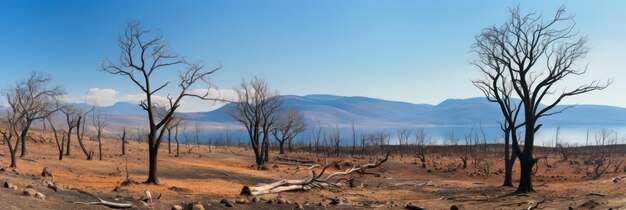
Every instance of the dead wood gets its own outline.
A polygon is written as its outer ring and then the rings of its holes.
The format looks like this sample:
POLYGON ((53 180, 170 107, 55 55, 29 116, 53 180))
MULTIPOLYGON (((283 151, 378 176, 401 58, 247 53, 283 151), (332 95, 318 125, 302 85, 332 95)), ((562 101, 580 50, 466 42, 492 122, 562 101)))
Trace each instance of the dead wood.
POLYGON ((338 171, 323 177, 328 168, 334 165, 334 163, 328 164, 323 168, 319 174, 312 170, 312 174, 310 178, 302 180, 283 180, 268 184, 261 185, 256 187, 244 186, 241 191, 241 195, 257 195, 282 192, 287 191, 303 190, 304 191, 314 188, 318 188, 320 189, 329 186, 337 187, 340 185, 335 182, 332 182, 331 179, 337 177, 344 176, 352 173, 367 174, 367 169, 376 168, 388 160, 389 154, 388 152, 384 159, 379 160, 374 163, 366 164, 362 166, 355 166, 344 171, 338 171))
POLYGON ((133 205, 128 203, 119 203, 107 201, 100 198, 88 192, 78 189, 73 188, 76 190, 81 193, 86 194, 98 200, 98 202, 72 202, 76 204, 93 205, 103 205, 114 208, 129 208, 133 207, 133 205))

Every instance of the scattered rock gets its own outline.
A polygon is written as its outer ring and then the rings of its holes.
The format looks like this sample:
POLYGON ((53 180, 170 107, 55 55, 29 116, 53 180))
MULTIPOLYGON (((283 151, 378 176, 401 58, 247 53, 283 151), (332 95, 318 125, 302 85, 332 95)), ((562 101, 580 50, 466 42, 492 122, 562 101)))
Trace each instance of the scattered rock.
POLYGON ((242 198, 238 198, 240 199, 236 199, 235 202, 235 203, 240 204, 245 204, 249 202, 248 199, 242 198))
POLYGON ((303 205, 297 202, 295 204, 297 208, 297 209, 301 210, 305 210, 304 209, 303 205))
POLYGON ((181 193, 188 193, 191 191, 189 190, 184 188, 173 186, 167 189, 169 189, 169 190, 181 193))
POLYGON ((234 203, 229 200, 224 198, 225 199, 220 200, 220 203, 225 204, 226 207, 233 207, 234 205, 234 203))
POLYGON ((49 167, 44 167, 41 174, 42 177, 52 177, 53 175, 48 168, 49 167))
POLYGON ((205 210, 204 206, 203 205, 198 203, 199 204, 194 204, 191 209, 194 210, 205 210))
POLYGON ((31 196, 31 197, 36 195, 37 193, 37 191, 32 188, 25 188, 23 191, 23 195, 30 196, 31 196))
POLYGON ((278 204, 287 204, 287 201, 285 199, 281 198, 277 198, 276 200, 278 204))
POLYGON ((172 205, 172 206, 171 210, 183 210, 183 207, 179 205, 172 205))
POLYGON ((426 208, 422 207, 412 204, 407 204, 405 208, 407 209, 414 210, 426 210, 426 208))
POLYGON ((44 194, 40 192, 36 192, 35 197, 41 199, 45 199, 46 197, 44 194))
POLYGON ((261 201, 259 197, 258 196, 254 196, 256 197, 253 197, 252 202, 253 202, 257 203, 261 201))
POLYGON ((276 199, 274 198, 272 199, 268 199, 266 203, 270 204, 277 203, 276 199))
POLYGON ((593 200, 590 200, 580 205, 580 207, 587 208, 593 208, 598 205, 599 205, 599 203, 593 200))
POLYGON ((342 203, 340 199, 338 198, 330 198, 331 202, 329 203, 332 205, 340 205, 342 203))
POLYGON ((5 181, 3 186, 6 188, 15 189, 17 189, 17 185, 16 187, 15 185, 10 183, 7 181, 5 181))

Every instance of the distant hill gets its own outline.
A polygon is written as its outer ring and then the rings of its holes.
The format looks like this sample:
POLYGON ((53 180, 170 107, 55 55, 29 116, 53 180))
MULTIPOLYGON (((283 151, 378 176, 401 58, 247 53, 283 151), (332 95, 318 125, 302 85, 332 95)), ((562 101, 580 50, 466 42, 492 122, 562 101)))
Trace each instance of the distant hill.
MULTIPOLYGON (((416 104, 363 97, 349 97, 330 95, 316 94, 303 96, 287 95, 279 96, 284 100, 283 109, 294 107, 302 113, 308 123, 324 126, 349 126, 353 120, 357 126, 386 126, 391 127, 425 125, 441 126, 454 125, 469 125, 480 122, 486 125, 495 125, 502 119, 498 105, 481 97, 464 99, 448 99, 436 105, 422 104, 416 104)), ((578 105, 558 115, 547 117, 541 121, 546 124, 563 125, 571 125, 626 124, 626 108, 598 105, 578 105)), ((209 112, 180 113, 179 116, 189 121, 217 124, 237 124, 228 114, 228 110, 235 104, 228 104, 220 108, 209 112)), ((138 105, 124 102, 120 102, 111 106, 101 107, 101 111, 115 115, 115 119, 123 119, 125 114, 130 119, 137 119, 137 115, 146 114, 138 105)), ((559 106, 554 109, 560 109, 567 106, 559 106)))

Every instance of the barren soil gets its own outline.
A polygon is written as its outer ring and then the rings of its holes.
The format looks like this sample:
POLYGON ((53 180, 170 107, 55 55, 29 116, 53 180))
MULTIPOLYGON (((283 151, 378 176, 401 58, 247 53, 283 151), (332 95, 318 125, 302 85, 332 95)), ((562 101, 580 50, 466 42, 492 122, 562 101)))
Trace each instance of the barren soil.
MULTIPOLYGON (((584 174, 585 166, 581 163, 559 162, 557 157, 547 159, 553 166, 548 169, 541 160, 537 174, 534 178, 535 193, 516 195, 511 194, 516 188, 500 186, 503 178, 501 161, 493 160, 490 174, 478 174, 469 166, 466 170, 458 167, 460 161, 453 157, 430 156, 426 168, 422 168, 413 157, 395 155, 374 171, 383 174, 378 177, 371 175, 349 175, 356 180, 356 187, 352 188, 345 185, 339 188, 289 192, 259 196, 268 200, 279 196, 291 204, 269 204, 265 202, 237 204, 232 208, 218 202, 224 198, 234 200, 240 198, 253 199, 239 194, 244 185, 255 185, 285 179, 304 179, 311 175, 309 170, 297 170, 298 166, 273 163, 268 163, 270 170, 257 170, 253 168, 253 154, 251 150, 237 147, 213 146, 210 153, 207 145, 198 146, 181 144, 181 156, 176 158, 173 144, 173 154, 168 154, 167 141, 161 145, 159 164, 160 185, 140 184, 146 179, 148 154, 146 143, 131 141, 127 144, 127 159, 130 179, 138 182, 113 191, 126 177, 126 159, 121 155, 121 143, 119 139, 105 139, 103 160, 98 160, 97 141, 87 141, 86 145, 95 151, 94 160, 87 160, 73 138, 71 155, 59 162, 56 145, 48 135, 35 130, 31 135, 37 139, 41 136, 48 138, 45 142, 29 140, 27 157, 18 160, 17 173, 8 168, 10 162, 6 145, 0 145, 1 165, 7 170, 0 173, 0 181, 7 181, 18 186, 18 191, 2 187, 0 191, 0 205, 5 209, 109 209, 105 206, 77 204, 72 202, 88 202, 96 200, 75 190, 80 189, 94 194, 109 201, 130 202, 139 209, 170 209, 174 204, 183 205, 201 202, 206 209, 297 209, 296 201, 306 209, 362 209, 366 208, 403 209, 406 204, 410 203, 430 209, 449 209, 453 205, 466 209, 525 209, 545 199, 538 209, 566 209, 570 207, 577 209, 618 209, 626 207, 626 185, 624 181, 611 182, 612 177, 625 175, 623 171, 609 173, 598 179, 591 179, 584 174), (51 179, 40 175, 45 166, 54 174, 54 182, 64 190, 56 192, 44 185, 42 181, 51 179), (45 200, 22 195, 22 189, 30 185, 47 196, 45 200), (153 202, 145 204, 138 201, 147 189, 154 197, 153 202), (343 200, 340 205, 330 205, 331 199, 343 200)), ((329 158, 303 153, 292 153, 282 157, 314 160, 320 163, 342 161, 340 169, 332 167, 332 171, 349 169, 346 163, 359 164, 374 162, 376 156, 335 158, 329 158)), ((278 153, 271 153, 271 159, 277 158, 278 153)))

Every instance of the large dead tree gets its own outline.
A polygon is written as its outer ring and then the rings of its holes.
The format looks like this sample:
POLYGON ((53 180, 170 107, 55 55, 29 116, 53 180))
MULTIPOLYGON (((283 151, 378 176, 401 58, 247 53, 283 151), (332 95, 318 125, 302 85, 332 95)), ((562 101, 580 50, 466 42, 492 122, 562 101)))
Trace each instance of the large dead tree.
POLYGON ((516 101, 512 100, 514 86, 510 82, 505 65, 499 61, 500 52, 498 43, 487 39, 487 37, 480 35, 476 37, 476 41, 473 47, 478 57, 471 63, 480 69, 485 78, 474 80, 473 84, 483 92, 487 100, 498 104, 504 119, 500 121, 501 129, 504 134, 504 151, 505 177, 502 186, 513 186, 512 181, 512 171, 516 157, 515 149, 511 151, 511 141, 518 141, 517 130, 525 124, 517 124, 518 117, 520 113, 522 101, 516 101))
POLYGON ((250 141, 251 146, 255 154, 255 160, 258 169, 262 168, 265 162, 269 160, 269 136, 274 124, 278 118, 278 112, 282 102, 277 93, 270 90, 268 84, 263 80, 256 77, 249 82, 242 81, 241 86, 235 90, 238 96, 238 101, 230 108, 229 113, 232 117, 246 128, 250 141))
MULTIPOLYGON (((519 7, 511 10, 511 18, 500 26, 495 26, 483 29, 476 39, 476 45, 485 45, 490 47, 484 48, 478 48, 477 51, 492 54, 493 61, 503 68, 506 76, 505 84, 511 86, 515 97, 521 99, 521 104, 520 108, 523 114, 524 142, 522 146, 519 141, 511 140, 513 148, 520 161, 520 183, 516 192, 523 193, 534 191, 532 185, 532 173, 533 167, 537 161, 533 156, 534 138, 536 132, 543 126, 539 121, 542 117, 551 116, 559 113, 568 108, 554 109, 565 98, 578 95, 592 91, 605 89, 612 81, 603 84, 598 80, 570 89, 558 87, 564 79, 576 75, 584 75, 588 69, 583 65, 579 65, 579 61, 587 54, 588 50, 586 46, 587 38, 578 36, 574 29, 573 16, 564 16, 565 8, 560 8, 554 16, 545 20, 540 14, 532 13, 525 15, 520 14, 519 7)), ((509 124, 515 128, 516 123, 509 124)))
POLYGON ((52 76, 37 72, 32 72, 28 79, 19 81, 12 87, 3 92, 12 111, 15 112, 16 122, 20 124, 19 128, 20 130, 18 136, 22 144, 20 157, 25 157, 27 153, 26 143, 28 132, 33 122, 46 118, 59 109, 56 105, 59 97, 65 94, 64 89, 59 85, 50 87, 50 83, 52 82, 52 76))
POLYGON ((203 100, 217 100, 209 97, 209 91, 211 87, 209 80, 210 75, 221 69, 221 66, 207 70, 203 64, 188 62, 177 54, 170 52, 160 33, 154 33, 149 30, 143 30, 139 22, 130 22, 124 33, 119 35, 118 41, 121 51, 119 62, 115 64, 106 58, 102 63, 101 71, 114 75, 119 75, 127 78, 143 92, 145 98, 141 101, 140 105, 147 113, 149 131, 148 135, 149 167, 148 178, 145 183, 159 184, 157 173, 157 164, 158 152, 164 133, 174 114, 180 105, 182 99, 186 97, 194 97, 203 100), (178 73, 178 93, 168 94, 165 104, 157 104, 156 98, 158 93, 166 88, 171 82, 155 83, 169 76, 165 74, 158 81, 155 75, 159 73, 164 73, 167 69, 177 67, 181 69, 178 73), (190 89, 195 83, 204 83, 209 87, 198 93, 190 89), (166 107, 164 116, 157 119, 155 111, 157 105, 166 107))
POLYGON ((272 183, 254 187, 246 186, 243 187, 240 194, 245 195, 257 195, 273 193, 278 193, 288 191, 295 191, 299 190, 304 191, 316 188, 324 188, 329 186, 338 187, 340 186, 339 179, 335 178, 355 173, 364 174, 373 174, 366 170, 376 168, 387 161, 389 154, 388 152, 384 159, 377 160, 376 162, 363 165, 358 165, 344 171, 338 171, 328 175, 324 176, 330 166, 335 165, 335 162, 326 165, 318 175, 313 169, 312 174, 310 178, 299 180, 283 180, 272 183))
POLYGON ((272 133, 279 145, 280 150, 280 154, 285 154, 284 144, 287 143, 291 152, 291 144, 294 138, 300 133, 306 130, 306 125, 304 121, 304 117, 294 108, 292 108, 286 113, 281 113, 281 116, 280 116, 276 126, 274 128, 272 133))
POLYGON ((93 111, 94 111, 95 107, 96 106, 92 106, 89 110, 85 111, 80 110, 80 111, 76 113, 78 116, 76 122, 76 132, 77 140, 81 149, 84 153, 86 156, 87 160, 92 160, 94 152, 91 148, 87 149, 84 144, 84 139, 85 131, 87 115, 93 111))

